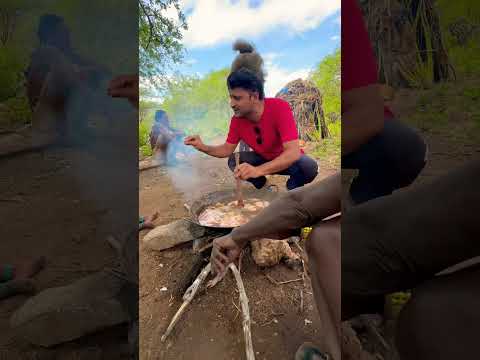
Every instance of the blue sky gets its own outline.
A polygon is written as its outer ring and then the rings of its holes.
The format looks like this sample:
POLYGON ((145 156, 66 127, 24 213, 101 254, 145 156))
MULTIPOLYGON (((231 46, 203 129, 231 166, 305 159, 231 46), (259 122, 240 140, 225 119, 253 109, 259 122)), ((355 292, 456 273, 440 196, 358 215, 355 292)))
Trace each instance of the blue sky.
MULTIPOLYGON (((273 96, 287 82, 297 78, 305 78, 311 70, 326 55, 331 53, 340 46, 340 0, 180 0, 181 7, 187 16, 188 29, 184 34, 184 41, 186 50, 185 63, 179 66, 175 70, 185 74, 197 74, 201 76, 213 70, 229 67, 236 54, 231 47, 235 39, 242 38, 252 42, 264 59, 267 75, 265 88, 267 96, 273 96)), ((176 12, 167 10, 168 15, 172 16, 176 12)))

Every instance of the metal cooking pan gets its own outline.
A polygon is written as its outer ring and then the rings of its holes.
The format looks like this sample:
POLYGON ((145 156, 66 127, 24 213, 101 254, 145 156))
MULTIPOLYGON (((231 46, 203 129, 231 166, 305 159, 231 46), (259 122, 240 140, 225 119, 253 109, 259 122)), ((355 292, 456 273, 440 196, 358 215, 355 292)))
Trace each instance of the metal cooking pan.
MULTIPOLYGON (((190 212, 191 220, 198 225, 208 228, 217 229, 231 229, 231 227, 213 226, 206 226, 199 223, 199 215, 209 206, 218 203, 227 203, 236 200, 236 193, 234 189, 230 190, 226 190, 218 191, 206 194, 195 200, 190 207, 190 212)), ((242 193, 244 199, 256 198, 257 199, 271 202, 280 194, 262 189, 258 190, 253 188, 243 188, 242 193)))

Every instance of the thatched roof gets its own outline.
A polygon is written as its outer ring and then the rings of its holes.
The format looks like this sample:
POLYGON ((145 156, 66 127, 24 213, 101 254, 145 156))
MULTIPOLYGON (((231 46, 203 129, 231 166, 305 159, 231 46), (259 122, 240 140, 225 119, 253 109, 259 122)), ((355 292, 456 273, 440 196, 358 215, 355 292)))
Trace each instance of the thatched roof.
POLYGON ((422 87, 427 86, 433 82, 451 78, 454 74, 444 46, 438 17, 432 0, 359 0, 379 66, 379 81, 394 87, 402 87, 407 86, 422 87))
POLYGON ((324 114, 322 108, 322 96, 319 90, 312 82, 307 80, 298 79, 290 82, 276 94, 276 98, 280 98, 288 102, 294 114, 296 120, 300 138, 303 140, 311 140, 314 132, 321 130, 322 138, 329 136, 328 129, 325 125, 324 114))

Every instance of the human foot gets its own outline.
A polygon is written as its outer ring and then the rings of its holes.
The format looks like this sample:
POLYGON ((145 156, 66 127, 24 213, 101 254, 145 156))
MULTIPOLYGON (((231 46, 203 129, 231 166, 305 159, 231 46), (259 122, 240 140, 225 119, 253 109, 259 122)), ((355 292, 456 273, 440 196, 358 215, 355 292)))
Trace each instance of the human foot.
POLYGON ((155 228, 155 224, 153 222, 158 218, 159 214, 158 212, 155 212, 153 215, 144 217, 140 217, 140 221, 139 228, 140 230, 145 229, 151 229, 155 228))

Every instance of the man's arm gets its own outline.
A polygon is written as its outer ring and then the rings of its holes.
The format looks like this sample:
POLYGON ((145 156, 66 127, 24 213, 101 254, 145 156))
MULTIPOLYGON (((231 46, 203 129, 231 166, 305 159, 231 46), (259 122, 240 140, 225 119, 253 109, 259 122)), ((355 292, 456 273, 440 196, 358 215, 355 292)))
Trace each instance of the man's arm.
POLYGON ((237 145, 238 144, 233 144, 226 142, 221 145, 207 145, 203 143, 199 135, 195 135, 186 137, 184 142, 186 145, 190 145, 196 148, 197 150, 207 154, 208 155, 219 158, 225 158, 230 156, 234 151, 237 145))
POLYGON ((337 213, 341 211, 341 177, 340 172, 320 182, 287 192, 286 194, 272 202, 268 207, 246 224, 233 230, 231 234, 232 239, 241 247, 250 241, 260 238, 284 238, 290 235, 294 231, 313 224, 337 213))
POLYGON ((354 151, 367 142, 373 137, 382 131, 384 124, 384 108, 383 99, 380 92, 379 85, 375 84, 342 92, 342 107, 344 111, 342 115, 342 155, 346 155, 354 151))
POLYGON ((292 140, 294 141, 285 142, 283 145, 284 150, 281 155, 274 159, 262 165, 258 166, 258 170, 260 171, 261 175, 270 175, 281 171, 286 169, 299 159, 301 155, 299 143, 299 140, 292 140))
POLYGON ((219 158, 225 158, 230 156, 234 151, 237 145, 235 144, 231 144, 227 142, 223 143, 225 144, 219 145, 204 145, 204 148, 199 150, 211 156, 219 158))

